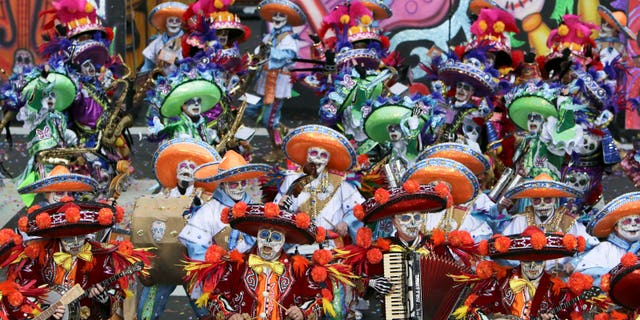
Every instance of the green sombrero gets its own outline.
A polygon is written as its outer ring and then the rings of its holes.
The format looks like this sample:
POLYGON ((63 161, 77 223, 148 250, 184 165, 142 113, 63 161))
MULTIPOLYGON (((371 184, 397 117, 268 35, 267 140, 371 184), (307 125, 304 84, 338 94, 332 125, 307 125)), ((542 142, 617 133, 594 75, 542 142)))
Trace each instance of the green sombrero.
POLYGON ((77 93, 77 88, 73 81, 67 76, 63 74, 54 72, 47 73, 46 81, 39 76, 32 79, 22 88, 22 95, 27 102, 28 107, 35 110, 39 110, 42 97, 42 91, 50 89, 55 93, 56 97, 55 109, 58 111, 62 111, 66 109, 71 105, 75 98, 77 93))
POLYGON ((177 85, 168 93, 163 102, 160 111, 163 117, 175 117, 180 114, 182 105, 187 101, 195 97, 199 97, 202 99, 201 112, 205 112, 209 110, 219 102, 221 97, 221 89, 213 82, 202 79, 195 79, 191 80, 187 80, 177 85))
MULTIPOLYGON (((413 110, 403 105, 393 104, 384 105, 373 110, 366 118, 364 124, 364 130, 368 137, 376 142, 383 143, 389 141, 389 137, 387 127, 392 124, 400 124, 401 120, 412 113, 413 110)), ((422 116, 418 117, 419 123, 419 127, 422 127, 426 121, 426 117, 422 116)))
POLYGON ((508 115, 520 129, 527 130, 528 115, 531 113, 536 113, 540 114, 546 119, 551 116, 557 117, 558 115, 555 105, 552 101, 555 97, 557 90, 551 88, 545 83, 540 83, 529 82, 524 85, 517 88, 507 97, 507 101, 508 115))

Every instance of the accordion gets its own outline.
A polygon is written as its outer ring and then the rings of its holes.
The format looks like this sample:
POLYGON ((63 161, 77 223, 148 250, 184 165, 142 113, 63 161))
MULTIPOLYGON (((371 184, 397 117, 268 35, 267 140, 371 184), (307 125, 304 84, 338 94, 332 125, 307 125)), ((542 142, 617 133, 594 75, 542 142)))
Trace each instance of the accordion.
POLYGON ((384 275, 392 284, 392 292, 385 296, 384 311, 386 320, 404 320, 408 319, 415 320, 447 320, 462 295, 466 285, 457 283, 447 275, 468 272, 467 267, 449 257, 432 254, 424 256, 410 251, 408 252, 393 252, 385 254, 383 258, 384 275))

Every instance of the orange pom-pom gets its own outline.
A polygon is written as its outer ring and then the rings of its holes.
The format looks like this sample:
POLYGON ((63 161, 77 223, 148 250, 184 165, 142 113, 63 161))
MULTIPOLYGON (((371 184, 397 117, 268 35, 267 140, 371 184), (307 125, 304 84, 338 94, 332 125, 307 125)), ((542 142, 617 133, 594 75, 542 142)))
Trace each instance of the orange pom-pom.
POLYGON ((134 248, 133 243, 127 240, 123 240, 118 243, 118 252, 122 253, 124 255, 129 256, 133 254, 134 248))
POLYGON ((23 216, 18 220, 18 224, 19 230, 23 232, 27 232, 28 230, 28 218, 27 216, 23 216))
POLYGON ((74 201, 74 198, 70 196, 67 195, 67 196, 62 197, 60 200, 60 202, 65 202, 65 203, 74 201))
POLYGON ((591 288, 593 285, 593 279, 591 276, 583 274, 579 272, 575 272, 569 277, 568 286, 572 293, 577 296, 582 294, 585 290, 591 288))
MULTIPOLYGON (((278 205, 275 203, 271 202, 264 204, 264 211, 265 217, 270 218, 274 218, 278 217, 280 213, 280 209, 278 205)), ((306 227, 301 227, 304 228, 306 227)))
POLYGON ((497 21, 493 26, 493 31, 496 33, 500 33, 504 32, 505 26, 505 24, 501 21, 497 21))
POLYGON ((497 251, 501 253, 506 253, 509 249, 511 245, 511 239, 508 237, 504 236, 500 236, 496 238, 494 242, 494 246, 497 251))
POLYGON ((47 213, 41 213, 37 215, 35 219, 36 220, 36 224, 39 229, 46 229, 50 227, 51 225, 52 220, 49 214, 47 213))
POLYGON ((28 214, 30 214, 35 211, 40 209, 41 207, 38 205, 32 205, 34 206, 29 207, 28 212, 27 210, 28 214))
POLYGON ((600 283, 600 288, 601 288, 603 292, 608 293, 610 289, 610 285, 611 275, 608 273, 606 273, 602 275, 600 283))
POLYGON ((594 320, 607 320, 609 319, 609 315, 606 313, 599 313, 594 316, 594 320))
POLYGON ((575 236, 571 234, 565 234, 563 237, 562 242, 563 240, 563 245, 567 250, 572 251, 576 249, 578 244, 577 240, 575 236))
POLYGON ((23 303, 24 299, 24 297, 21 292, 17 291, 13 291, 9 294, 8 299, 9 304, 14 307, 18 307, 23 303))
POLYGON ((479 253, 484 256, 487 256, 489 253, 489 245, 488 240, 482 240, 479 242, 478 249, 479 253))
POLYGON ((585 251, 586 247, 586 241, 584 237, 582 236, 578 236, 577 239, 577 250, 578 252, 582 252, 585 251))
POLYGON ((451 246, 456 247, 460 247, 469 246, 473 245, 474 242, 472 237, 469 232, 462 230, 455 230, 450 232, 448 238, 451 245, 451 246))
POLYGON ((544 233, 542 232, 533 232, 530 237, 532 246, 534 250, 540 250, 544 248, 547 244, 547 239, 544 233))
POLYGON ((354 216, 359 220, 361 220, 364 218, 365 212, 363 206, 360 204, 356 204, 353 209, 354 216))
POLYGON ((331 290, 324 288, 326 289, 322 289, 321 292, 322 298, 330 301, 333 300, 333 292, 332 294, 331 290))
POLYGON ((239 265, 243 263, 244 263, 244 255, 241 253, 236 249, 233 249, 229 254, 229 260, 233 262, 235 262, 239 265))
POLYGON ((41 249, 39 245, 33 242, 30 242, 25 248, 24 253, 28 258, 33 259, 37 258, 39 256, 40 250, 41 249))
POLYGON ((621 259, 621 264, 625 267, 630 267, 636 265, 638 262, 638 256, 630 252, 627 252, 621 259))
POLYGON ((432 242, 434 246, 438 246, 444 243, 445 239, 445 234, 443 230, 439 229, 433 229, 431 235, 431 242, 432 242))
POLYGON ((109 225, 113 223, 114 219, 114 214, 112 210, 108 208, 103 208, 99 210, 97 220, 99 224, 104 225, 109 225))
POLYGON ((240 218, 244 216, 248 207, 246 203, 242 201, 239 201, 233 206, 232 211, 233 218, 240 218))
POLYGON ((314 266, 311 271, 311 276, 312 280, 319 283, 323 282, 327 279, 328 275, 328 273, 326 267, 322 266, 314 266))
POLYGON ((80 213, 80 208, 76 206, 68 207, 65 211, 65 219, 66 219, 68 223, 77 223, 80 219, 81 218, 80 213))
POLYGON ((295 219, 295 223, 298 228, 305 229, 309 228, 310 224, 311 224, 311 220, 308 214, 300 212, 301 213, 296 214, 295 219))
POLYGON ((493 272, 493 264, 492 262, 487 260, 483 260, 478 263, 476 267, 476 273, 480 279, 487 279, 492 276, 493 272))
POLYGON ((447 184, 443 182, 439 182, 434 186, 434 190, 437 195, 442 198, 447 198, 450 194, 450 188, 447 184))
POLYGON ((625 314, 616 310, 611 310, 610 315, 611 319, 614 320, 627 320, 628 318, 629 317, 625 314))
POLYGON ((226 207, 221 211, 221 215, 220 219, 222 223, 227 224, 229 223, 229 209, 230 208, 226 207))
POLYGON ((567 36, 569 32, 569 27, 563 24, 559 26, 557 30, 557 34, 564 37, 565 36, 567 36))
POLYGON ((116 206, 116 221, 117 223, 121 223, 123 221, 125 212, 123 207, 119 206, 116 206))
POLYGON ((317 243, 321 243, 325 241, 326 237, 326 229, 322 227, 318 226, 320 227, 317 227, 317 231, 315 239, 317 243))
POLYGON ((584 319, 581 312, 573 311, 570 315, 570 320, 584 320, 584 319))
POLYGON ((381 251, 386 252, 390 250, 391 241, 387 239, 382 238, 378 238, 376 241, 376 247, 380 248, 381 251))
POLYGON ((326 249, 317 249, 313 254, 313 261, 317 264, 321 265, 325 265, 331 261, 333 257, 332 257, 332 252, 326 249))
POLYGON ((386 203, 389 199, 390 194, 388 190, 382 188, 378 188, 374 193, 374 198, 377 203, 381 204, 381 205, 386 203))
POLYGON ((416 181, 412 180, 407 180, 402 186, 403 190, 407 192, 408 193, 416 193, 420 188, 420 186, 416 181))
POLYGON ((370 247, 372 243, 372 231, 370 228, 366 227, 361 227, 363 228, 358 229, 356 237, 356 243, 357 245, 366 249, 370 247))
POLYGON ((383 257, 381 250, 377 248, 373 248, 369 250, 368 250, 366 254, 366 258, 369 263, 373 264, 377 264, 381 262, 383 257))
POLYGON ((221 261, 222 257, 226 254, 226 250, 219 246, 214 244, 208 248, 205 254, 205 262, 212 264, 216 264, 221 261))

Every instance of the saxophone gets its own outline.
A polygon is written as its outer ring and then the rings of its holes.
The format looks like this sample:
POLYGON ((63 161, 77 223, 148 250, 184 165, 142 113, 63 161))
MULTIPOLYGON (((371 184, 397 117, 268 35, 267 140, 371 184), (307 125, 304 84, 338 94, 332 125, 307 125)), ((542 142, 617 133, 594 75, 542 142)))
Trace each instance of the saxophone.
POLYGON ((86 153, 97 153, 101 146, 100 142, 102 137, 102 133, 101 130, 98 134, 97 142, 95 146, 91 148, 84 147, 56 148, 41 151, 37 153, 35 158, 38 163, 57 165, 63 165, 67 166, 71 163, 76 162, 78 157, 86 153))
POLYGON ((126 96, 129 88, 129 83, 124 79, 117 79, 112 85, 110 89, 115 89, 114 98, 111 104, 113 109, 109 115, 108 119, 103 128, 103 133, 101 142, 105 146, 115 146, 117 138, 121 136, 122 132, 133 125, 133 118, 131 114, 125 113, 122 107, 124 105, 126 96))

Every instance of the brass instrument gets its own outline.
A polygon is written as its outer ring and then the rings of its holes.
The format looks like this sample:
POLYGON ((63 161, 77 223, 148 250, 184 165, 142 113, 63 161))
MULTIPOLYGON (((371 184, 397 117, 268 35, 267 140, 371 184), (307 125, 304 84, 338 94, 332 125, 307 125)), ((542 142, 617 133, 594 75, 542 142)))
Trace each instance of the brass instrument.
POLYGON ((122 132, 133 125, 133 117, 129 114, 125 114, 122 107, 128 91, 129 84, 126 80, 118 79, 112 84, 112 88, 115 89, 114 100, 112 103, 114 109, 109 113, 108 121, 104 124, 102 140, 101 141, 104 146, 115 146, 117 138, 121 136, 122 132))
POLYGON ((234 136, 236 132, 242 123, 243 115, 246 109, 247 103, 245 99, 241 105, 235 117, 234 121, 229 129, 225 134, 216 147, 216 152, 221 153, 226 148, 227 144, 234 136))
POLYGON ((516 173, 514 169, 510 168, 506 168, 503 172, 500 178, 489 192, 488 197, 497 203, 499 203, 503 200, 504 196, 503 195, 506 191, 511 189, 520 183, 525 178, 520 175, 516 173))
POLYGON ((0 132, 6 127, 16 112, 9 110, 9 111, 5 111, 2 120, 0 120, 0 132))
POLYGON ((125 160, 119 160, 116 165, 116 169, 117 175, 111 180, 108 191, 108 198, 112 198, 115 200, 117 200, 122 192, 126 191, 127 183, 128 179, 130 175, 130 163, 125 160))
POLYGON ((101 146, 100 143, 102 135, 102 132, 99 132, 97 142, 95 147, 89 148, 86 147, 82 148, 78 147, 62 148, 55 148, 41 151, 36 154, 36 161, 43 164, 62 165, 68 166, 71 163, 76 161, 77 157, 83 154, 88 153, 97 153, 100 149, 101 146))

